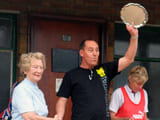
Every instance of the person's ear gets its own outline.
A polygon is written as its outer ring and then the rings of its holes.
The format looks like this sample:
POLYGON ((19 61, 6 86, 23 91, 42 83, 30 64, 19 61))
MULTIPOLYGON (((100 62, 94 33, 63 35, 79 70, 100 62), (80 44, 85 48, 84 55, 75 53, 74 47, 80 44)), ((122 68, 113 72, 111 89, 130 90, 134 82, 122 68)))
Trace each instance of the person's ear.
POLYGON ((79 50, 79 53, 82 58, 83 54, 83 50, 81 50, 83 49, 79 50))
POLYGON ((26 74, 29 72, 25 71, 23 73, 24 75, 28 75, 26 74))
POLYGON ((131 82, 131 76, 128 76, 128 81, 131 82))

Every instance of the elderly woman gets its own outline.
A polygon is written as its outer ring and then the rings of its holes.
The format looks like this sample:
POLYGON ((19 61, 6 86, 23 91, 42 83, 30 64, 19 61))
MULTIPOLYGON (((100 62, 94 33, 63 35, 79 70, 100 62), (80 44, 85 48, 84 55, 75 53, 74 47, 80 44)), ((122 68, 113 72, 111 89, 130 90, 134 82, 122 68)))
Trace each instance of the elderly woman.
POLYGON ((23 73, 25 77, 23 81, 20 83, 18 85, 14 90, 13 92, 12 107, 12 120, 54 120, 54 118, 45 117, 48 115, 48 107, 47 107, 43 92, 39 89, 38 84, 38 83, 41 79, 46 66, 45 56, 41 53, 40 52, 36 52, 34 53, 22 54, 20 58, 19 66, 21 73, 23 73))

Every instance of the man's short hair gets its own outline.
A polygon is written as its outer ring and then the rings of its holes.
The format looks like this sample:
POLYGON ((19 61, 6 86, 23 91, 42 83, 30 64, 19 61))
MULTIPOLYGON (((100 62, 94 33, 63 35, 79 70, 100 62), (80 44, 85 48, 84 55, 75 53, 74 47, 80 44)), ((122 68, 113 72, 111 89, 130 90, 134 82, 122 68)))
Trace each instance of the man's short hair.
POLYGON ((96 43, 96 41, 91 39, 88 39, 84 40, 80 43, 79 50, 83 49, 85 46, 85 42, 88 41, 95 41, 96 43))

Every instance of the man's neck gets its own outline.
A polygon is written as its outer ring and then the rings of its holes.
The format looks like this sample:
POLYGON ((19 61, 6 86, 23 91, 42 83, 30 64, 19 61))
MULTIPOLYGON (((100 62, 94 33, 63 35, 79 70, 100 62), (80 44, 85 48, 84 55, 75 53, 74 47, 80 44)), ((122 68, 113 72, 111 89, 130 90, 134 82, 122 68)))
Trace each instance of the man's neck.
POLYGON ((90 70, 94 68, 94 66, 89 66, 81 64, 80 67, 86 69, 90 69, 90 70))

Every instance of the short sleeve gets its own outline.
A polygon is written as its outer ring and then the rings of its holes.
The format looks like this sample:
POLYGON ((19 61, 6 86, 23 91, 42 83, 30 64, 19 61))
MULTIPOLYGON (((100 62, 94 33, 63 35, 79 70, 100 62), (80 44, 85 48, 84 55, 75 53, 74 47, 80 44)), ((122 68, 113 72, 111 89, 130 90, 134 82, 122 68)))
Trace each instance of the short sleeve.
POLYGON ((124 100, 122 92, 120 88, 119 88, 115 90, 112 95, 109 107, 109 110, 114 112, 117 113, 120 107, 121 107, 124 100))
POLYGON ((66 73, 64 77, 61 85, 59 90, 57 94, 57 96, 62 97, 69 98, 69 97, 71 94, 71 77, 69 73, 66 73))
POLYGON ((110 80, 114 78, 113 77, 117 75, 118 73, 119 75, 118 68, 118 61, 114 61, 112 62, 104 63, 103 66, 106 72, 106 73, 110 80))
POLYGON ((20 114, 27 112, 34 111, 32 100, 32 97, 31 97, 29 92, 26 90, 22 88, 18 87, 16 87, 13 92, 13 95, 12 102, 14 106, 14 108, 15 106, 20 114))
POLYGON ((145 111, 146 113, 149 112, 148 107, 148 95, 146 90, 144 88, 143 91, 144 89, 145 101, 145 111))

